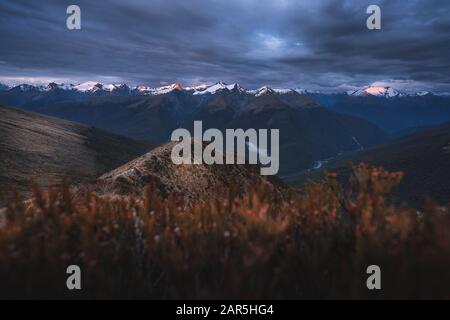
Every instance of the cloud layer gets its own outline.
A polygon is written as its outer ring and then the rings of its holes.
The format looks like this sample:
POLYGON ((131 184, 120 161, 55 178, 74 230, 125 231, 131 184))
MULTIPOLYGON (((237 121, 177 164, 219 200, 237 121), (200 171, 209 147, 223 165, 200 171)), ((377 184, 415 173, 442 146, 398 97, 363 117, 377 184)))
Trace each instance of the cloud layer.
POLYGON ((378 82, 388 83, 413 90, 425 89, 440 92, 450 91, 450 2, 438 0, 391 0, 387 1, 367 0, 270 0, 154 0, 60 1, 7 0, 0 3, 0 81, 24 78, 37 80, 59 79, 77 81, 91 80, 156 85, 172 82, 179 82, 187 85, 214 81, 238 82, 250 88, 266 84, 282 87, 301 87, 316 90, 345 90, 378 82), (382 10, 382 30, 372 32, 366 28, 366 7, 371 4, 379 4, 382 10), (66 9, 69 4, 77 4, 81 7, 82 30, 66 30, 66 9))

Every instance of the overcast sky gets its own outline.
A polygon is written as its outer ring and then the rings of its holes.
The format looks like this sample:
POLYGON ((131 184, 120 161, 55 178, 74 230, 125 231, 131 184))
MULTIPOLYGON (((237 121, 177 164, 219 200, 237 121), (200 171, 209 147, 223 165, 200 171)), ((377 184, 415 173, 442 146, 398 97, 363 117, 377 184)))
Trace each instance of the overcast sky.
POLYGON ((155 86, 175 82, 185 85, 222 80, 229 83, 237 82, 245 87, 254 88, 267 84, 276 87, 294 87, 328 91, 340 91, 372 84, 390 84, 399 89, 450 92, 450 1, 436 0, 243 0, 110 0, 95 1, 75 0, 1 0, 0 5, 0 81, 8 83, 50 81, 78 82, 90 80, 112 83, 123 82, 155 86), (379 4, 382 11, 382 30, 369 31, 366 27, 366 7, 371 4, 379 4), (81 7, 81 30, 67 30, 66 25, 66 7, 74 3, 81 7))

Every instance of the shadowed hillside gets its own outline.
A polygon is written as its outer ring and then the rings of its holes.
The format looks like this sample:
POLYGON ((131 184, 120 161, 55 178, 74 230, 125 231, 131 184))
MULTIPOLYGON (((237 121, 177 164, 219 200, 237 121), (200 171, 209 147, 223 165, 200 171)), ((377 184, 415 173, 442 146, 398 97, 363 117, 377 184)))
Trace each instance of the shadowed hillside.
POLYGON ((441 126, 421 131, 387 145, 385 145, 357 153, 349 154, 331 161, 318 170, 305 171, 298 174, 289 176, 284 179, 289 184, 300 187, 309 179, 319 180, 325 171, 336 172, 339 180, 343 183, 348 180, 351 173, 350 162, 356 163, 363 162, 382 166, 390 170, 400 170, 405 172, 405 178, 394 195, 398 196, 414 205, 423 204, 427 195, 439 203, 446 204, 450 203, 450 172, 448 168, 450 163, 450 122, 441 126))
POLYGON ((16 109, 0 105, 0 197, 6 196, 9 190, 29 191, 28 178, 33 178, 40 184, 46 184, 50 178, 55 182, 65 179, 72 182, 78 182, 84 179, 95 178, 111 169, 115 168, 146 152, 150 148, 145 144, 98 129, 92 127, 16 109))
POLYGON ((327 95, 325 94, 312 94, 312 97, 323 106, 341 113, 351 115, 368 120, 390 133, 395 133, 407 129, 428 126, 438 125, 450 120, 450 98, 447 96, 439 96, 431 94, 427 94, 422 96, 402 96, 390 98, 380 97, 370 95, 362 96, 356 96, 344 94, 327 95))

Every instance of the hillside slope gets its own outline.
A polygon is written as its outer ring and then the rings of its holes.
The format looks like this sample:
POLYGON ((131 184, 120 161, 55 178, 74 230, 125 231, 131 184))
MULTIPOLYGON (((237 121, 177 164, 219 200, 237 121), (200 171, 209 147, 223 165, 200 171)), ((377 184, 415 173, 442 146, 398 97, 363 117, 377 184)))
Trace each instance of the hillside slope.
MULTIPOLYGON (((240 193, 261 187, 269 189, 274 196, 280 196, 289 189, 281 180, 273 176, 261 176, 256 165, 236 165, 216 164, 212 165, 200 164, 189 164, 175 165, 171 160, 171 151, 176 142, 172 142, 156 148, 144 155, 100 177, 97 185, 99 194, 133 195, 140 195, 145 186, 149 185, 160 192, 163 197, 171 195, 183 196, 188 202, 214 199, 228 195, 230 191, 240 193)), ((192 144, 199 143, 192 140, 192 144)))
POLYGON ((284 179, 287 183, 299 187, 303 186, 304 182, 309 179, 315 180, 320 179, 325 171, 336 172, 341 183, 347 181, 351 171, 350 162, 357 164, 361 162, 382 166, 391 171, 403 171, 405 175, 397 191, 396 195, 412 204, 423 204, 427 195, 435 201, 447 205, 450 201, 450 122, 446 124, 426 130, 421 131, 394 142, 357 153, 350 154, 331 161, 319 169, 288 176, 284 179))
POLYGON ((29 190, 28 178, 33 178, 40 184, 46 184, 50 178, 55 183, 66 178, 68 182, 76 182, 86 179, 94 178, 148 151, 149 147, 145 144, 92 127, 41 115, 5 106, 0 106, 0 200, 10 191, 16 189, 21 192, 29 190))

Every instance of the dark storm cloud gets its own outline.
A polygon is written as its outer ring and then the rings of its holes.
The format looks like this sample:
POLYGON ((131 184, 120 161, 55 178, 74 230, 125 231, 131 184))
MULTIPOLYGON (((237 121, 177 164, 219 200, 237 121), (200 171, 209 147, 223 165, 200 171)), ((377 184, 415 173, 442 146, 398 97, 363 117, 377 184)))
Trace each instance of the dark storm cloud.
POLYGON ((348 1, 326 0, 307 1, 299 0, 220 0, 161 0, 57 1, 7 0, 0 3, 0 75, 3 79, 19 77, 51 79, 122 81, 155 85, 166 82, 180 82, 186 84, 217 81, 239 82, 248 87, 270 84, 276 86, 295 86, 326 90, 343 89, 365 85, 378 81, 438 91, 450 91, 450 38, 450 3, 436 0, 403 1, 357 0, 348 1), (371 4, 378 4, 382 9, 382 31, 369 31, 366 27, 366 7, 371 4), (82 15, 82 30, 70 31, 65 28, 66 9, 69 4, 79 4, 82 15))

